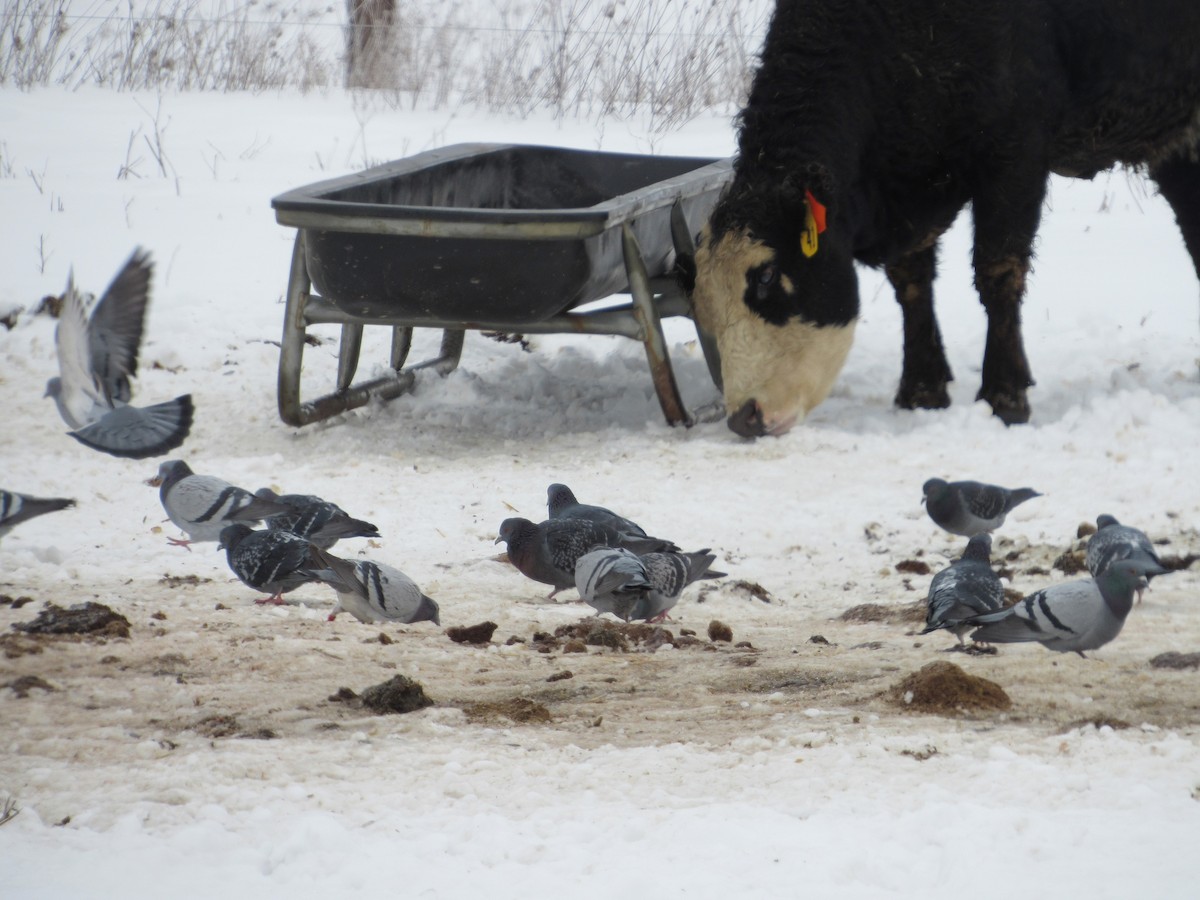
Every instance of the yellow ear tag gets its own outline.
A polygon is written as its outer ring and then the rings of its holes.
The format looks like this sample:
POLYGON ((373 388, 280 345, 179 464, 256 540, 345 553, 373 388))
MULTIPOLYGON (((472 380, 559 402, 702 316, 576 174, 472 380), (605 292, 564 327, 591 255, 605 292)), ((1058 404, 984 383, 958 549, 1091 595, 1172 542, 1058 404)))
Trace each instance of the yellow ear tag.
POLYGON ((826 231, 826 207, 815 199, 811 192, 806 189, 805 193, 806 203, 806 214, 804 230, 801 235, 801 249, 805 256, 811 258, 817 253, 819 244, 818 235, 826 231))

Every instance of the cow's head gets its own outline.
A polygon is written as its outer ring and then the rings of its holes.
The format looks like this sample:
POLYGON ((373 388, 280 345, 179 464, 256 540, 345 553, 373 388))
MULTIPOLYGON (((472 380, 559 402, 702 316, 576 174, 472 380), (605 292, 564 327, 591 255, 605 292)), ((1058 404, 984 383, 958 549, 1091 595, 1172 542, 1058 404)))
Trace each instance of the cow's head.
POLYGON ((781 435, 826 398, 850 348, 858 312, 857 284, 849 235, 838 231, 846 227, 825 193, 803 188, 790 191, 786 185, 772 191, 739 192, 724 199, 701 234, 696 253, 693 303, 699 326, 717 340, 729 427, 743 436, 781 435))

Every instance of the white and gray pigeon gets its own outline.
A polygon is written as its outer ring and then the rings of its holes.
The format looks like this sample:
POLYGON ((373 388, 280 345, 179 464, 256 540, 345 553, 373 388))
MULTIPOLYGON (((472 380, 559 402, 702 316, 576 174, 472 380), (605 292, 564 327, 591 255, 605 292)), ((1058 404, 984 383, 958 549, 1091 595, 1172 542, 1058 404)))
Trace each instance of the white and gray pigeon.
POLYGON ((317 496, 292 494, 280 495, 268 488, 261 488, 255 492, 255 496, 287 507, 288 511, 267 517, 263 523, 271 530, 284 530, 305 538, 322 549, 330 549, 339 539, 354 537, 380 537, 378 528, 371 523, 351 517, 338 506, 317 496))
POLYGON ((964 644, 963 635, 974 627, 962 621, 972 616, 1004 609, 1004 592, 1002 582, 990 565, 991 536, 985 533, 972 537, 960 558, 936 574, 931 581, 927 598, 926 627, 919 633, 926 634, 939 629, 947 629, 957 636, 960 646, 964 644))
POLYGON ((550 519, 537 524, 525 518, 515 517, 502 521, 496 543, 505 542, 509 559, 518 570, 531 579, 552 586, 551 598, 561 590, 575 586, 575 566, 579 557, 598 546, 623 547, 637 553, 657 552, 674 545, 656 538, 637 537, 622 533, 608 525, 583 519, 550 519))
POLYGON ((63 420, 74 430, 68 433, 82 444, 117 457, 139 459, 161 455, 181 445, 189 434, 194 412, 190 393, 149 407, 132 407, 130 379, 136 376, 153 267, 148 254, 137 248, 98 301, 77 291, 72 275, 69 279, 55 335, 60 375, 47 381, 46 395, 53 397, 63 420))
POLYGON ((218 541, 225 527, 234 523, 254 524, 271 515, 288 512, 286 507, 272 501, 260 498, 215 476, 196 475, 183 460, 170 460, 160 464, 157 475, 146 483, 160 488, 160 501, 170 520, 189 536, 184 540, 168 538, 171 544, 189 549, 191 543, 218 541))
POLYGON ((243 523, 226 525, 219 536, 218 549, 225 549, 228 566, 244 585, 271 596, 255 600, 259 604, 284 604, 283 594, 320 579, 313 573, 322 567, 322 562, 316 555, 318 549, 304 539, 285 531, 254 530, 243 523))
POLYGON ((600 548, 586 554, 578 560, 576 568, 576 584, 582 598, 596 609, 598 613, 610 612, 626 621, 639 620, 651 622, 661 621, 677 603, 686 587, 698 580, 725 577, 725 573, 710 570, 715 557, 707 548, 690 553, 668 551, 647 553, 639 556, 621 548, 600 548))
POLYGON ((76 501, 72 499, 62 498, 40 498, 0 489, 0 538, 4 537, 17 525, 35 517, 74 506, 76 501))
POLYGON ((946 531, 969 538, 979 534, 995 531, 1003 524, 1008 513, 1018 505, 1041 494, 1030 488, 1007 489, 999 486, 972 481, 948 482, 939 478, 931 478, 923 484, 923 502, 931 519, 946 531))
POLYGON ((393 567, 368 560, 349 561, 332 555, 319 548, 313 553, 322 567, 311 572, 318 580, 334 588, 338 595, 338 600, 328 617, 333 622, 338 612, 348 612, 361 622, 371 623, 396 622, 407 624, 424 621, 440 624, 439 606, 434 600, 424 594, 415 582, 404 573, 393 567))
POLYGON ((1038 642, 1050 650, 1080 654, 1102 647, 1118 636, 1132 607, 1134 592, 1146 576, 1164 573, 1166 569, 1143 561, 1126 559, 1115 561, 1097 577, 1057 584, 1034 592, 1012 607, 996 612, 971 617, 963 623, 977 626, 970 636, 973 641, 992 643, 1038 642))
MULTIPOLYGON (((1085 558, 1085 562, 1089 571, 1094 577, 1109 566, 1115 559, 1135 559, 1160 567, 1162 563, 1147 535, 1139 529, 1121 524, 1116 518, 1107 513, 1097 517, 1097 530, 1088 541, 1085 558)), ((1142 599, 1142 587, 1137 590, 1138 602, 1142 599)), ((1146 581, 1153 577, 1148 575, 1146 581)))

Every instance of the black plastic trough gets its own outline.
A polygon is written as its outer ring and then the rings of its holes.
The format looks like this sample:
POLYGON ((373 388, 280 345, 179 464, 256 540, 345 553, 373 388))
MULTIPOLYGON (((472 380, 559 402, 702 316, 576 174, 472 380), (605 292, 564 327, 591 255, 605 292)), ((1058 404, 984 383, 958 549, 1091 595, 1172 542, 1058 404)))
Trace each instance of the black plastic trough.
POLYGON ((669 422, 691 422, 680 401, 661 336, 660 316, 691 314, 671 275, 677 254, 692 252, 691 236, 706 219, 731 173, 729 160, 638 155, 507 144, 461 144, 440 149, 287 192, 272 200, 278 223, 298 228, 289 288, 280 371, 280 412, 285 421, 299 426, 366 403, 371 396, 394 397, 411 387, 413 369, 432 365, 445 374, 457 365, 464 329, 619 334, 646 342, 652 373, 669 422), (316 401, 300 403, 299 377, 305 325, 332 322, 343 324, 337 391, 316 401), (391 366, 396 375, 352 385, 363 325, 386 325, 395 328, 391 366), (404 361, 414 325, 444 328, 442 356, 405 369, 404 361), (618 293, 631 293, 632 303, 598 312, 571 312, 576 308, 618 293))

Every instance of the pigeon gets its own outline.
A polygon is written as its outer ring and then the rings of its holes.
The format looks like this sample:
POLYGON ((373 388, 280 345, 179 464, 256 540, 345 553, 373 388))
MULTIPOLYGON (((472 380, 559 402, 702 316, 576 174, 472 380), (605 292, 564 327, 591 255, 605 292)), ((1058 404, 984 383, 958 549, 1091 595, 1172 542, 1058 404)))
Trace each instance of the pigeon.
POLYGON ((407 624, 426 620, 440 626, 439 606, 435 601, 423 594, 419 587, 406 575, 393 567, 367 560, 351 561, 334 556, 319 548, 313 553, 322 566, 310 574, 337 590, 338 600, 327 619, 332 622, 340 611, 348 612, 361 622, 372 623, 392 621, 407 624))
POLYGON ((164 509, 173 523, 189 536, 184 540, 168 538, 171 544, 189 549, 191 543, 217 541, 225 527, 236 522, 255 523, 271 515, 289 512, 288 508, 278 503, 256 497, 248 491, 213 476, 195 474, 186 463, 180 460, 170 460, 160 464, 158 474, 146 483, 160 488, 160 499, 164 509))
POLYGON ((299 587, 320 580, 313 572, 322 568, 322 562, 316 555, 317 550, 305 539, 284 531, 254 530, 243 522, 226 525, 219 535, 218 549, 225 549, 228 566, 246 586, 271 595, 254 602, 280 605, 284 603, 282 595, 299 587))
POLYGON ((575 570, 576 584, 582 598, 596 609, 598 613, 611 612, 624 620, 662 621, 677 603, 685 587, 698 580, 725 577, 725 573, 713 571, 709 568, 716 558, 708 549, 687 553, 669 551, 648 553, 639 557, 623 548, 603 548, 589 552, 579 559, 575 570), (629 557, 637 560, 637 567, 629 557))
POLYGON ((926 627, 919 633, 926 634, 939 629, 948 629, 957 636, 960 646, 964 644, 963 635, 973 627, 962 622, 970 616, 1002 610, 1004 606, 1004 593, 1001 581, 990 566, 991 535, 985 533, 971 537, 960 559, 938 572, 931 581, 927 601, 926 627))
POLYGON ((266 517, 264 523, 269 530, 284 530, 305 538, 323 550, 330 549, 339 539, 353 537, 380 537, 378 527, 368 522, 352 518, 335 504, 313 495, 279 495, 267 487, 254 492, 256 497, 289 507, 289 511, 266 517))
POLYGON ((1012 607, 999 611, 970 617, 963 622, 976 627, 970 636, 973 641, 994 643, 1041 642, 1047 649, 1059 652, 1077 652, 1082 658, 1084 651, 1098 649, 1117 637, 1132 606, 1134 592, 1145 577, 1166 572, 1162 567, 1139 560, 1126 559, 1115 561, 1097 577, 1058 584, 1036 591, 1012 607))
POLYGON ((561 590, 575 586, 575 565, 579 557, 598 546, 623 547, 637 553, 659 552, 673 545, 660 539, 627 535, 608 525, 581 519, 552 519, 536 524, 525 518, 509 518, 502 522, 495 543, 506 542, 509 561, 530 579, 553 586, 550 599, 561 590))
POLYGON ((194 412, 190 393, 149 407, 131 407, 130 379, 136 375, 153 266, 147 253, 137 248, 98 301, 77 291, 71 275, 63 300, 56 337, 60 376, 48 380, 45 395, 53 397, 62 418, 73 430, 67 433, 84 445, 117 457, 139 459, 162 455, 182 444, 189 434, 194 412))
POLYGON ((602 507, 579 503, 570 488, 563 484, 555 483, 548 486, 548 515, 550 519, 570 518, 581 519, 611 526, 622 533, 647 538, 647 533, 642 527, 606 508, 602 507))
MULTIPOLYGON (((1120 524, 1115 517, 1105 514, 1097 518, 1097 530, 1088 541, 1085 560, 1088 569, 1093 577, 1108 567, 1114 559, 1135 559, 1161 567, 1162 564, 1146 534, 1138 529, 1120 524)), ((1143 588, 1137 590, 1138 603, 1142 598, 1143 588)), ((1147 584, 1152 576, 1147 576, 1147 584)))
POLYGON ((40 498, 0 489, 0 538, 4 537, 17 525, 35 517, 66 508, 75 506, 75 500, 63 498, 40 498))
POLYGON ((629 615, 648 591, 652 589, 646 567, 641 558, 631 551, 618 547, 599 547, 580 556, 575 567, 575 585, 582 599, 596 610, 598 614, 611 613, 628 621, 629 615))
POLYGON ((926 481, 923 487, 923 500, 930 518, 946 531, 969 538, 979 534, 994 531, 1002 525, 1008 513, 1018 505, 1041 494, 1028 487, 1010 490, 1002 487, 970 481, 947 482, 937 477, 926 481))

